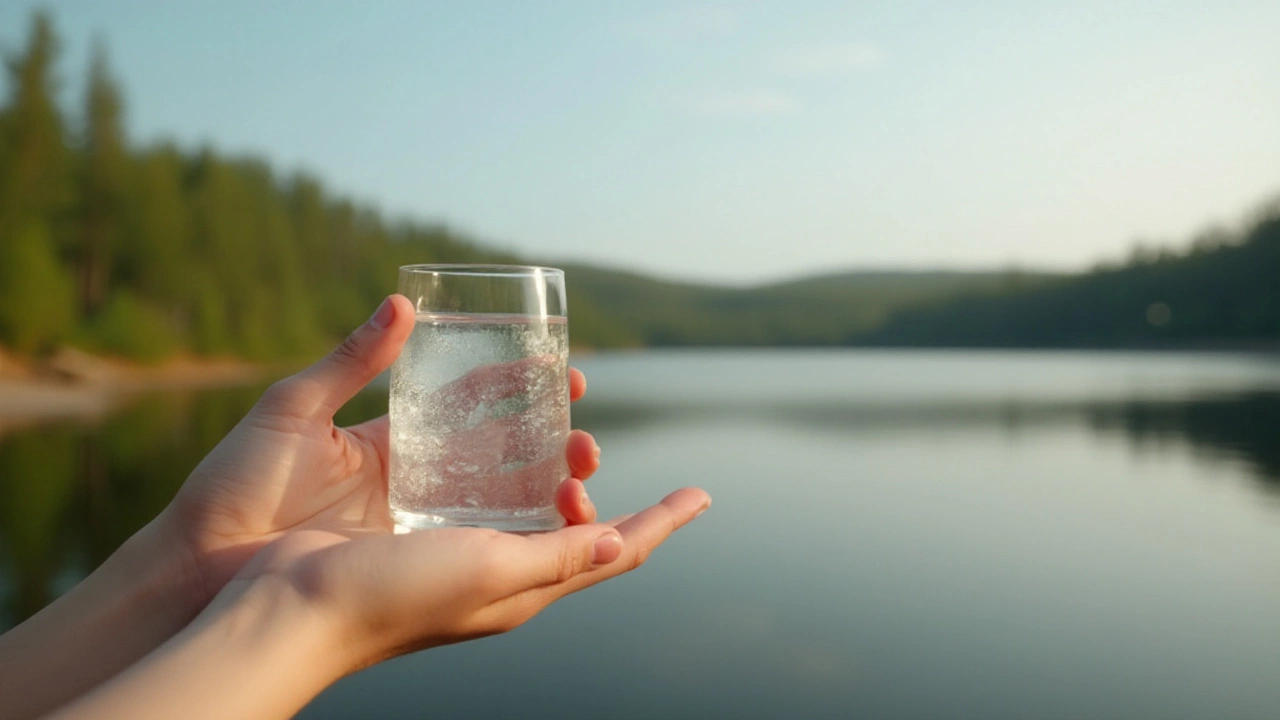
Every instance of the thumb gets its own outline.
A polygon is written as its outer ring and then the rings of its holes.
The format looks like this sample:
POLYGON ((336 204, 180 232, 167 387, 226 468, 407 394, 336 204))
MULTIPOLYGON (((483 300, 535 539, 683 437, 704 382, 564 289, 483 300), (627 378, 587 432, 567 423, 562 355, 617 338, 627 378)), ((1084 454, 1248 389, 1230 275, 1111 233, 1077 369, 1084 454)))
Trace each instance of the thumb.
POLYGON ((403 295, 392 295, 385 299, 368 321, 356 329, 332 352, 305 370, 278 383, 272 392, 276 402, 291 414, 305 417, 330 416, 395 361, 414 326, 414 306, 403 295))

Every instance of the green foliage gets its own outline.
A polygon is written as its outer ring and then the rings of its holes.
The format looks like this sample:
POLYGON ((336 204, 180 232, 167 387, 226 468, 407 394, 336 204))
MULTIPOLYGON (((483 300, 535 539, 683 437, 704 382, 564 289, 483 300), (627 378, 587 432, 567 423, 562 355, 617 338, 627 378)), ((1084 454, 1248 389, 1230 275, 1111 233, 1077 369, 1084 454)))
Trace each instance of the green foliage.
POLYGON ((23 227, 35 220, 53 221, 69 208, 72 197, 71 158, 61 117, 54 100, 57 88, 53 70, 59 46, 50 18, 43 12, 33 16, 27 48, 22 54, 7 56, 9 97, 0 115, 0 135, 5 152, 3 164, 0 168, 0 232, 23 227))
MULTIPOLYGON (((879 272, 850 273, 748 288, 714 287, 658 281, 633 274, 587 267, 566 266, 571 312, 571 336, 577 343, 599 347, 712 345, 727 346, 835 346, 847 344, 882 325, 895 311, 942 301, 963 293, 996 291, 1009 285, 1009 275, 998 273, 913 273, 879 272)), ((1048 281, 1048 276, 1022 276, 1019 281, 1031 285, 1048 281)))
POLYGON ((120 231, 123 240, 117 248, 114 267, 115 282, 168 307, 190 311, 198 295, 191 276, 196 272, 190 247, 190 222, 183 184, 185 161, 176 149, 164 145, 138 153, 131 164, 125 204, 124 226, 120 231))
MULTIPOLYGON (((442 225, 387 220, 374 210, 329 193, 318 179, 302 174, 281 177, 260 160, 221 156, 208 149, 190 154, 168 145, 131 149, 124 130, 124 103, 101 46, 94 47, 78 131, 71 140, 55 102, 58 42, 48 15, 36 13, 24 51, 8 56, 8 97, 0 112, 0 342, 24 353, 44 352, 73 333, 105 351, 154 361, 176 350, 273 360, 313 357, 360 323, 395 286, 397 266, 423 262, 520 263, 520 258, 479 246, 442 225)), ((1166 251, 1138 250, 1129 264, 1071 278, 1017 273, 849 273, 748 288, 699 286, 589 267, 566 267, 575 347, 839 345, 1105 346, 1275 342, 1280 336, 1280 267, 1275 230, 1280 207, 1271 207, 1243 240, 1217 230, 1201 235, 1183 257, 1166 251)))
POLYGON ((54 100, 58 44, 48 15, 36 13, 24 51, 9 58, 9 98, 0 111, 0 340, 23 353, 40 352, 67 336, 80 311, 82 325, 75 334, 97 349, 146 360, 157 359, 178 349, 270 360, 312 357, 363 321, 395 284, 397 265, 419 262, 503 262, 512 258, 485 250, 439 226, 387 222, 374 211, 330 195, 317 180, 301 175, 281 180, 262 161, 222 157, 207 149, 190 155, 166 145, 137 149, 128 146, 123 120, 124 104, 100 44, 93 49, 79 132, 70 135, 54 100))
POLYGON ((883 328, 860 339, 869 344, 944 346, 1051 347, 1157 347, 1209 345, 1273 346, 1280 341, 1280 208, 1263 217, 1237 241, 1196 242, 1185 256, 1148 253, 1121 268, 1102 270, 1020 291, 968 296, 934 308, 917 309, 899 314, 883 328))
POLYGON ((6 232, 0 247, 0 334, 12 348, 22 353, 38 353, 48 350, 69 333, 74 319, 74 298, 71 281, 55 256, 47 225, 38 221, 30 221, 16 233, 6 232))
POLYGON ((8 57, 9 97, 0 114, 0 303, 0 337, 21 353, 41 352, 64 337, 74 319, 74 304, 70 300, 69 277, 60 264, 58 231, 71 197, 71 175, 61 119, 53 100, 56 88, 52 70, 59 45, 48 16, 38 12, 33 18, 26 52, 8 57))
POLYGON ((193 313, 194 317, 192 336, 193 349, 202 354, 209 355, 221 355, 230 353, 232 349, 231 337, 223 300, 214 283, 201 275, 195 277, 196 293, 193 313))
POLYGON ((79 295, 87 313, 96 312, 106 300, 122 231, 125 225, 124 214, 130 170, 122 121, 122 103, 119 92, 109 71, 104 46, 96 44, 93 52, 88 89, 85 101, 85 125, 77 161, 77 230, 73 245, 73 254, 79 280, 79 295))
POLYGON ((166 358, 178 349, 180 340, 162 311, 138 299, 128 292, 121 290, 113 294, 93 325, 90 336, 90 343, 94 349, 110 354, 134 358, 148 362, 155 362, 166 358))

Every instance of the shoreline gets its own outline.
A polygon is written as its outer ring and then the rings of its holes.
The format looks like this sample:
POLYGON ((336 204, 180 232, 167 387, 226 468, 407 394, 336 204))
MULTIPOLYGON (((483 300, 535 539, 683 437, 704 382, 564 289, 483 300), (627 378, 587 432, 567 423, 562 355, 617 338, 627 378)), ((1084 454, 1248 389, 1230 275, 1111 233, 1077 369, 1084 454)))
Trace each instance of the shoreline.
POLYGON ((267 380, 268 368, 264 365, 240 360, 181 357, 151 366, 64 349, 40 363, 16 358, 0 349, 0 434, 18 428, 51 421, 66 420, 85 422, 98 421, 112 413, 133 396, 156 390, 187 390, 244 385, 267 380))
MULTIPOLYGON (((182 355, 152 366, 116 358, 93 355, 65 347, 46 359, 35 361, 15 356, 0 345, 0 435, 19 428, 55 421, 92 423, 104 419, 138 394, 167 390, 190 390, 242 386, 265 381, 287 373, 286 366, 275 366, 231 358, 206 358, 182 355)), ((1033 355, 1040 352, 1083 354, 1131 354, 1242 355, 1272 358, 1280 355, 1280 344, 1261 343, 1237 346, 1206 344, 1171 347, 1023 347, 895 346, 659 346, 619 348, 573 347, 572 355, 581 358, 648 352, 689 352, 826 351, 958 353, 982 352, 1033 355)))

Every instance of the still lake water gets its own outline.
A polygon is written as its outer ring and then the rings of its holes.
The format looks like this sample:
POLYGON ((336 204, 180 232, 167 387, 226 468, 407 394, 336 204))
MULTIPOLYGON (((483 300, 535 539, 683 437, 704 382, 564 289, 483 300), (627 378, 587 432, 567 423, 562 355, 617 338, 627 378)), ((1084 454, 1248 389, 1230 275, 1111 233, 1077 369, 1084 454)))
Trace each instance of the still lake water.
MULTIPOLYGON (((1267 355, 833 351, 601 353, 574 361, 589 377, 590 393, 573 408, 574 424, 594 432, 603 449, 603 467, 588 487, 605 517, 648 505, 676 486, 700 484, 716 499, 711 511, 670 540, 637 572, 567 599, 512 634, 398 659, 341 681, 302 712, 302 718, 509 717, 612 718, 1280 718, 1280 357, 1267 355)), ((53 424, 0 437, 0 591, 11 623, 71 584, 165 503, 187 471, 251 404, 255 390, 146 397, 97 428, 53 424)), ((385 390, 370 392, 344 413, 352 421, 385 407, 385 390)))

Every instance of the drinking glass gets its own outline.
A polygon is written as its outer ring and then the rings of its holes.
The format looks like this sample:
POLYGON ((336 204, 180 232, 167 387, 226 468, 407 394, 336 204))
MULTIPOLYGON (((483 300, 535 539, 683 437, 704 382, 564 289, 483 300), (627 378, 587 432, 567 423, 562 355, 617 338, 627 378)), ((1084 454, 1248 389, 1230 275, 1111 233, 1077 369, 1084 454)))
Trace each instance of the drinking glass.
POLYGON ((399 268, 399 291, 416 306, 416 326, 391 370, 389 500, 397 532, 448 526, 480 526, 515 532, 551 531, 564 523, 553 502, 556 488, 570 474, 564 452, 570 427, 567 367, 568 336, 564 271, 544 267, 489 265, 410 265, 399 268))

